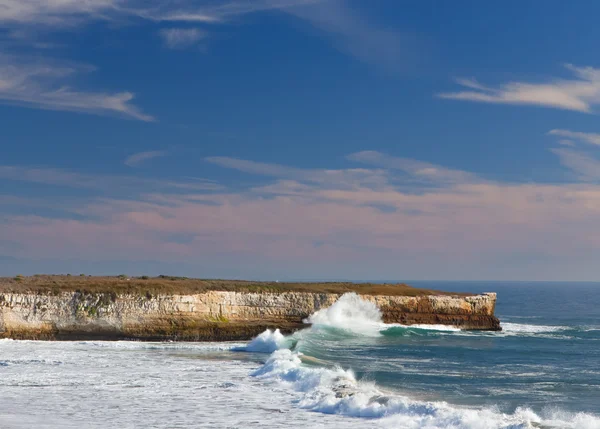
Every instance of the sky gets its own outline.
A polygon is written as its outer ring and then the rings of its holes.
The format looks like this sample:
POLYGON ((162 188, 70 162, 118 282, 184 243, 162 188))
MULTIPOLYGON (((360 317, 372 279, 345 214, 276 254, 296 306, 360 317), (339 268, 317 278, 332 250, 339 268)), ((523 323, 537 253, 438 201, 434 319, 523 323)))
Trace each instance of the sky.
POLYGON ((0 275, 47 273, 155 275, 168 274, 206 278, 396 280, 597 280, 600 276, 600 110, 599 1, 513 0, 502 2, 419 0, 237 0, 0 0, 0 275))

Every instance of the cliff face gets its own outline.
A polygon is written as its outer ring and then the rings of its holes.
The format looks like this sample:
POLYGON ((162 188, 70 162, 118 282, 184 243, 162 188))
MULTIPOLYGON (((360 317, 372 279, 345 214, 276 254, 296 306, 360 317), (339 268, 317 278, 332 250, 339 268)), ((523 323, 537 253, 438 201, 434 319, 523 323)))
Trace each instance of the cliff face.
MULTIPOLYGON (((209 291, 201 294, 144 296, 127 294, 64 292, 56 295, 33 293, 0 293, 0 338, 33 339, 120 339, 129 338, 153 340, 246 340, 270 327, 289 331, 302 328, 302 320, 317 310, 332 305, 341 294, 296 292, 274 293, 261 293, 218 291, 209 291)), ((473 296, 376 296, 362 295, 363 299, 374 302, 381 310, 386 323, 418 324, 445 324, 465 329, 500 330, 499 320, 494 317, 496 293, 473 296)))

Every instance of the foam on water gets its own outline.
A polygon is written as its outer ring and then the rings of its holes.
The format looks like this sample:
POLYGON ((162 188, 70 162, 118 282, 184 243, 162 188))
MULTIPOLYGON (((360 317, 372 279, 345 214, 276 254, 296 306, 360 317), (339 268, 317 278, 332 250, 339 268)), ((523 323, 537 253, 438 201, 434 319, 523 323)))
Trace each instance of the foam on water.
POLYGON ((259 335, 250 342, 246 347, 240 348, 236 348, 235 350, 239 351, 241 350, 250 352, 271 353, 277 350, 283 346, 286 340, 285 336, 281 333, 279 329, 272 331, 268 329, 259 335))
MULTIPOLYGON (((339 414, 351 417, 376 418, 380 427, 400 427, 408 429, 525 429, 529 428, 600 429, 600 418, 589 414, 554 411, 541 416, 526 407, 518 408, 510 415, 491 408, 471 408, 455 406, 445 402, 416 400, 404 395, 384 392, 373 383, 357 380, 353 372, 343 368, 306 365, 302 362, 307 359, 300 353, 284 348, 285 340, 269 330, 253 340, 248 347, 256 347, 262 351, 268 348, 277 348, 262 366, 251 374, 258 379, 280 384, 300 394, 296 402, 298 407, 327 414, 339 414)), ((312 329, 328 326, 370 336, 379 334, 383 326, 390 327, 382 324, 380 312, 374 304, 363 300, 357 294, 346 294, 330 307, 318 311, 306 320, 313 325, 312 329)), ((509 332, 525 333, 554 332, 564 328, 537 325, 507 324, 509 332)), ((445 326, 408 326, 396 325, 393 327, 447 331, 455 331, 445 326)))
POLYGON ((451 326, 439 325, 417 325, 385 324, 381 326, 380 331, 381 335, 388 337, 402 337, 423 336, 428 337, 428 336, 451 335, 460 335, 463 333, 467 332, 451 326))
POLYGON ((304 321, 316 326, 325 326, 343 329, 364 335, 378 336, 383 324, 379 308, 373 303, 362 299, 355 293, 346 293, 328 308, 321 309, 314 313, 304 321))
POLYGON ((152 342, 130 341, 82 341, 77 344, 94 347, 103 348, 123 349, 132 350, 183 350, 206 351, 225 351, 247 346, 244 343, 213 343, 209 342, 201 343, 169 342, 152 342))
POLYGON ((504 333, 529 334, 548 333, 564 331, 569 329, 569 327, 563 326, 558 326, 536 325, 529 324, 507 323, 502 323, 501 325, 504 333))
POLYGON ((443 402, 413 400, 409 397, 381 392, 374 383, 358 381, 351 370, 304 366, 302 362, 302 354, 286 349, 281 349, 274 352, 262 367, 252 373, 255 377, 280 383, 302 394, 296 404, 301 408, 328 414, 339 414, 351 417, 374 418, 386 418, 380 422, 384 428, 388 425, 410 429, 424 428, 433 429, 519 429, 533 428, 594 429, 600 428, 600 419, 585 413, 574 414, 554 412, 545 418, 526 408, 519 408, 512 414, 504 414, 492 409, 474 409, 457 407, 443 402))
POLYGON ((346 293, 333 304, 329 307, 321 309, 314 313, 304 321, 316 327, 327 327, 339 329, 366 336, 378 336, 383 332, 396 328, 409 330, 428 331, 455 332, 460 332, 459 328, 446 325, 422 324, 407 325, 397 324, 383 324, 381 312, 375 304, 369 301, 363 300, 360 296, 355 293, 346 293))

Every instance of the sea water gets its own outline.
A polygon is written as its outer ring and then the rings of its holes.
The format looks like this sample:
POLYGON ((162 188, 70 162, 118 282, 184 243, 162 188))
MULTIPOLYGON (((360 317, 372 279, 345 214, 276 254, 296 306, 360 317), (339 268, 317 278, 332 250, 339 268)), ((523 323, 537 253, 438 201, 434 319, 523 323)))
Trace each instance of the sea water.
POLYGON ((498 291, 497 313, 505 330, 501 332, 465 332, 445 326, 404 326, 383 324, 378 309, 354 294, 345 295, 335 304, 308 317, 311 327, 288 336, 271 330, 246 343, 47 342, 0 340, 0 428, 245 428, 249 427, 487 429, 554 428, 599 429, 600 421, 600 284, 506 283, 416 283, 424 287, 477 292, 498 291))

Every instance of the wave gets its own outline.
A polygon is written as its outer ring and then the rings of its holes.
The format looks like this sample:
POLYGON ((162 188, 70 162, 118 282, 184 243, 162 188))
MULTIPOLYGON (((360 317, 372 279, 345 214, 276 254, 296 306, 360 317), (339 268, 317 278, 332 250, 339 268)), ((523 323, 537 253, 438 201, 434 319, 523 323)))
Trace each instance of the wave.
POLYGON ((383 324, 380 309, 373 303, 362 299, 355 293, 346 293, 328 308, 321 309, 314 313, 304 321, 317 327, 324 326, 338 328, 365 335, 378 336, 383 324))
POLYGON ((451 332, 457 332, 462 330, 455 327, 444 325, 414 324, 416 325, 388 324, 383 323, 380 309, 374 303, 363 300, 360 296, 355 293, 346 293, 333 304, 329 307, 319 310, 303 321, 310 324, 318 329, 325 327, 329 329, 334 329, 341 330, 365 336, 372 336, 405 334, 424 333, 424 331, 451 332))
POLYGON ((383 419, 382 423, 391 423, 395 426, 410 429, 424 428, 435 429, 526 429, 533 428, 596 429, 600 428, 600 418, 584 413, 573 413, 555 412, 546 416, 541 416, 526 408, 518 408, 513 414, 504 414, 492 409, 473 409, 456 407, 444 402, 414 400, 406 396, 383 393, 374 383, 358 381, 351 370, 345 370, 339 367, 332 368, 312 367, 304 366, 302 354, 286 349, 281 349, 276 351, 269 357, 264 365, 251 374, 258 378, 282 383, 302 394, 297 403, 300 408, 330 414, 340 414, 350 417, 373 418, 383 419))
MULTIPOLYGON (((250 375, 265 381, 279 383, 299 393, 296 403, 298 407, 317 412, 363 418, 377 419, 385 427, 390 426, 411 429, 423 428, 434 429, 528 429, 536 428, 553 429, 600 429, 600 417, 585 413, 569 413, 556 411, 540 415, 530 409, 522 407, 509 414, 490 408, 475 409, 455 406, 445 402, 418 400, 400 394, 384 392, 374 383, 357 379, 352 370, 334 366, 314 365, 315 358, 305 355, 300 351, 289 348, 291 337, 286 338, 277 331, 266 331, 247 345, 246 350, 273 351, 265 363, 250 375)), ((310 337, 343 330, 360 335, 409 335, 458 330, 443 326, 421 325, 417 326, 385 325, 381 322, 381 315, 378 309, 355 294, 346 294, 329 308, 320 310, 306 320, 313 326, 294 337, 293 341, 302 342, 310 337)), ((538 325, 506 324, 508 332, 533 334, 541 332, 555 332, 566 328, 538 325)))
POLYGON ((559 332, 568 330, 573 329, 567 326, 560 326, 538 325, 527 324, 511 323, 502 323, 501 325, 504 333, 530 334, 545 333, 559 332))
POLYGON ((411 325, 389 324, 383 326, 380 331, 382 335, 391 337, 398 336, 423 336, 438 335, 446 333, 462 332, 461 329, 445 325, 411 325))
POLYGON ((272 353, 282 347, 286 341, 286 337, 277 328, 274 332, 268 329, 256 337, 245 347, 239 347, 232 349, 235 351, 242 351, 266 353, 272 353))

